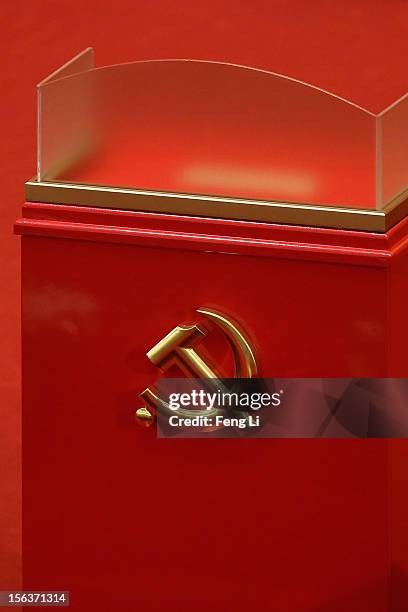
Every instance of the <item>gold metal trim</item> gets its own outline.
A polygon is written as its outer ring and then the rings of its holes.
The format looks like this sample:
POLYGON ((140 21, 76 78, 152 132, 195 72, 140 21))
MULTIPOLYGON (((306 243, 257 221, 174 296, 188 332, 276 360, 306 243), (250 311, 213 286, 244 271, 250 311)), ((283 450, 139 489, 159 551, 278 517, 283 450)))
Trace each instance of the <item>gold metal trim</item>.
POLYGON ((40 181, 33 179, 25 184, 26 201, 150 212, 208 217, 226 219, 320 227, 384 233, 408 214, 408 189, 399 195, 382 210, 349 208, 330 206, 254 200, 213 196, 140 190, 131 188, 91 185, 53 181, 40 181))

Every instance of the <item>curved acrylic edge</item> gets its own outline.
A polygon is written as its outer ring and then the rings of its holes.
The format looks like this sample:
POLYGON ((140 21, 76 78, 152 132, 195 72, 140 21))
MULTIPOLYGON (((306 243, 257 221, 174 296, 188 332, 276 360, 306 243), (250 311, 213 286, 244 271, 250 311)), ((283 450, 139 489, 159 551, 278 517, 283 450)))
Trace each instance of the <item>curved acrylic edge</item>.
MULTIPOLYGON (((93 55, 95 50, 89 47, 40 82, 36 87, 42 87, 61 80, 71 78, 84 73, 93 73, 120 69, 123 67, 162 63, 192 63, 223 66, 253 71, 265 75, 282 79, 307 87, 336 99, 352 106, 373 117, 377 115, 350 100, 311 83, 283 74, 252 66, 221 61, 185 58, 166 58, 146 60, 138 60, 97 67, 96 66, 66 74, 61 75, 61 71, 66 67, 70 66, 85 54, 91 51, 93 55)), ((399 100, 389 106, 391 107, 399 102, 399 100)), ((385 109, 382 113, 386 112, 389 109, 385 109)))
POLYGON ((185 59, 143 60, 95 68, 75 60, 93 53, 88 49, 39 85, 39 153, 38 180, 51 179, 214 195, 366 208, 381 208, 407 187, 408 179, 404 164, 408 150, 408 96, 404 97, 378 116, 350 101, 309 83, 263 69, 224 62, 185 59), (144 95, 143 106, 130 86, 131 93, 123 93, 123 82, 138 84, 141 75, 151 92, 144 95), (231 107, 218 99, 218 110, 206 96, 213 96, 216 88, 222 90, 231 107), (192 107, 196 113, 195 124, 186 129, 181 120, 183 112, 190 117, 192 107), (138 149, 137 156, 126 146, 120 149, 125 131, 138 149), (239 109, 240 88, 254 90, 239 109), (157 73, 161 83, 152 83, 148 71, 157 73), (205 132, 209 125, 218 135, 211 140, 205 132), (248 114, 256 106, 259 116, 256 122, 248 114), (91 170, 78 162, 93 158, 91 170), (191 89, 203 89, 201 103, 191 89), (179 90, 178 110, 171 88, 179 90), (171 152, 167 157, 162 155, 163 142, 171 152), (154 101, 154 87, 161 100, 161 106, 154 101), (154 177, 155 157, 161 177, 154 177), (202 74, 193 85, 187 78, 197 78, 195 72, 202 74), (145 128, 148 123, 157 125, 150 133, 145 128), (184 141, 185 147, 175 147, 175 140, 184 141), (96 169, 95 159, 98 152, 100 167, 96 169), (224 123, 220 119, 220 107, 224 111, 224 123), (157 114, 145 110, 149 104, 157 114), (234 113, 235 133, 230 114, 234 113), (237 156, 237 147, 246 152, 237 156), (138 173, 129 169, 133 166, 139 168, 138 173), (169 176, 163 183, 163 172, 169 176), (183 70, 187 79, 183 84, 183 70))

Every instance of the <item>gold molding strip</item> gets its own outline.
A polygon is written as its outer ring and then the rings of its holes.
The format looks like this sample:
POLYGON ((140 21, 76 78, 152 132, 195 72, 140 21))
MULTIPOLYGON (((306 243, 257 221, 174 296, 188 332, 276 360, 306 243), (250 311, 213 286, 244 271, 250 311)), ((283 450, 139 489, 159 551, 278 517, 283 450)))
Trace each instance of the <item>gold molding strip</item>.
POLYGON ((39 181, 32 179, 25 184, 26 201, 149 212, 262 222, 364 231, 384 233, 408 214, 408 192, 403 192, 382 210, 336 207, 332 206, 251 200, 212 196, 151 191, 109 186, 86 185, 77 183, 67 183, 55 181, 39 181))

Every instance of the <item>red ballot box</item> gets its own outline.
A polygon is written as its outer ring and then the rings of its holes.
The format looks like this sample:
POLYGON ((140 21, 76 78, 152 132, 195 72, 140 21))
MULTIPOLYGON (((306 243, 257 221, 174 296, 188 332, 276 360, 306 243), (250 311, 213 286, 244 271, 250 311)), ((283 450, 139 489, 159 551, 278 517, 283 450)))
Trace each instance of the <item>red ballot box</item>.
MULTIPOLYGON (((38 175, 26 184, 27 200, 15 229, 22 235, 23 343, 24 590, 69 591, 72 610, 247 610, 253 607, 292 612, 403 611, 403 597, 394 588, 394 574, 404 583, 404 554, 397 550, 394 570, 389 446, 387 440, 362 440, 360 431, 335 418, 322 422, 318 439, 157 439, 154 425, 156 380, 177 368, 193 376, 222 372, 225 376, 366 378, 406 376, 408 235, 407 202, 408 101, 404 98, 377 115, 309 85, 279 75, 240 66, 194 61, 140 62, 96 69, 89 49, 39 85, 39 132, 38 175)), ((382 426, 367 412, 363 428, 365 437, 378 438, 382 426)))

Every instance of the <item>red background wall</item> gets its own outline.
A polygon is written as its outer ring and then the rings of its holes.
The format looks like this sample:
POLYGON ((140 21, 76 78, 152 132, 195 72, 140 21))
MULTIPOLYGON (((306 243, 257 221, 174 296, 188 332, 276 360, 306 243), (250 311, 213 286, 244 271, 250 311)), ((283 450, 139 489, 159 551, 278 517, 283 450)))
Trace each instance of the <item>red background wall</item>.
MULTIPOLYGON (((224 60, 274 69, 333 91, 373 110, 379 110, 408 90, 408 4, 403 0, 293 0, 247 1, 207 0, 171 2, 167 0, 145 2, 117 0, 90 0, 83 2, 60 0, 3 0, 0 7, 1 83, 1 147, 0 182, 2 193, 0 208, 1 237, 0 242, 0 336, 1 340, 0 371, 0 589, 18 586, 20 567, 20 523, 19 362, 19 243, 12 233, 12 225, 23 198, 23 182, 35 172, 35 83, 86 46, 94 46, 98 65, 143 58, 182 57, 224 60)), ((400 466, 396 481, 403 492, 402 467, 407 444, 393 445, 394 457, 400 466)), ((400 511, 401 525, 405 514, 400 511)), ((403 508, 401 496, 398 507, 403 508)))

